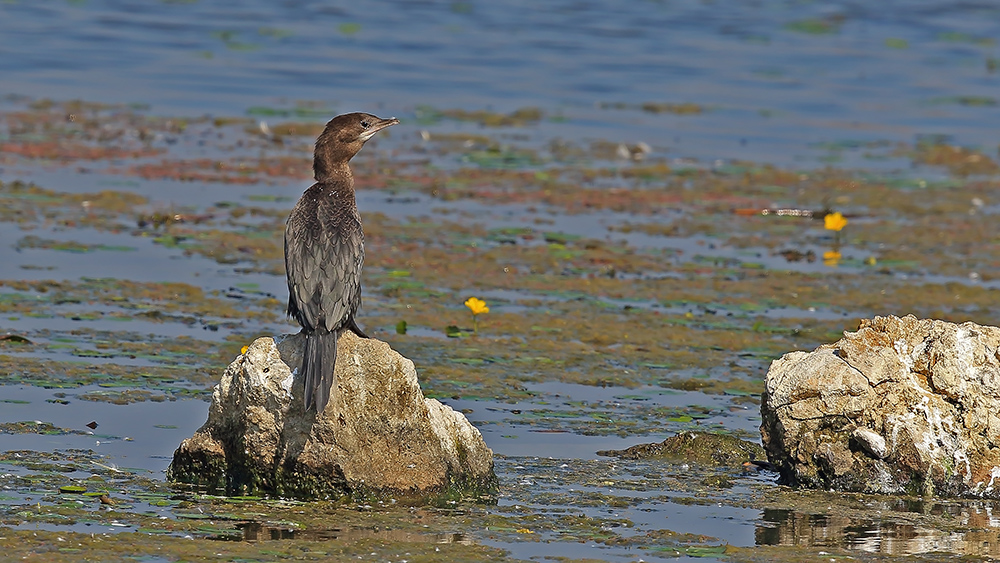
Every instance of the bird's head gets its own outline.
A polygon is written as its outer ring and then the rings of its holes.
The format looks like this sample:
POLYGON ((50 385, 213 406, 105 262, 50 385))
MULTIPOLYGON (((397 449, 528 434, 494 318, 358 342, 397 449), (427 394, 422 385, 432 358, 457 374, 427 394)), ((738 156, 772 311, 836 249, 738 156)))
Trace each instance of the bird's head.
POLYGON ((338 116, 328 122, 324 130, 317 139, 314 155, 314 170, 316 179, 320 181, 335 171, 343 168, 352 157, 358 153, 366 142, 379 131, 400 122, 395 118, 383 119, 367 113, 350 113, 338 116))

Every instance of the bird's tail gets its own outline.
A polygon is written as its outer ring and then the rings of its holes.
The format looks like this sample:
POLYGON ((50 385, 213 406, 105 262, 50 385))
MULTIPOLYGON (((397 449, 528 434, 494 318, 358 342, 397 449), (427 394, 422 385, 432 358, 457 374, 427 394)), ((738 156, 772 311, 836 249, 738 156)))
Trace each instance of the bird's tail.
POLYGON ((338 335, 337 331, 327 332, 313 331, 306 334, 303 359, 304 389, 304 397, 305 409, 309 410, 315 403, 317 413, 323 413, 330 399, 332 386, 334 382, 334 373, 336 362, 338 335))

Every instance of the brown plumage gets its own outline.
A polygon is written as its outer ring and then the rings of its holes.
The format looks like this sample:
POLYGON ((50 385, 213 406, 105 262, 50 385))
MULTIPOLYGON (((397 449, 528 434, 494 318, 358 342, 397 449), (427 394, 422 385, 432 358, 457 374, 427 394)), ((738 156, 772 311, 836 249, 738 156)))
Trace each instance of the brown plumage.
POLYGON ((339 331, 349 329, 363 337, 367 337, 356 324, 354 317, 361 303, 361 271, 364 255, 364 238, 354 192, 354 183, 349 161, 376 132, 399 122, 396 118, 382 119, 366 113, 352 113, 335 117, 328 123, 316 142, 314 156, 314 172, 316 183, 306 190, 293 209, 286 224, 284 244, 286 273, 289 292, 287 314, 298 321, 306 337, 302 368, 305 385, 304 399, 306 410, 315 405, 317 412, 323 412, 329 400, 333 381, 339 331))

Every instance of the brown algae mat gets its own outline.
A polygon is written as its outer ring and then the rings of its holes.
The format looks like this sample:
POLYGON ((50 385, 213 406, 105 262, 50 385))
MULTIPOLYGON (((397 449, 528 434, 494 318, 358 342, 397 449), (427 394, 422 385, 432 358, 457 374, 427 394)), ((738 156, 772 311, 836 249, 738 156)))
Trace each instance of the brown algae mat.
MULTIPOLYGON (((996 166, 990 154, 949 145, 889 146, 882 150, 912 162, 915 172, 896 176, 833 169, 789 170, 740 161, 712 167, 681 160, 616 160, 615 150, 600 142, 539 146, 498 141, 488 128, 479 136, 399 134, 369 146, 357 158, 359 202, 366 230, 365 301, 359 319, 369 331, 415 361, 426 395, 495 405, 515 428, 652 442, 669 432, 696 428, 709 413, 702 406, 654 408, 640 400, 553 403, 537 386, 553 382, 640 391, 701 392, 727 398, 733 410, 755 410, 768 363, 786 351, 813 348, 857 327, 858 319, 888 313, 992 324, 1000 265, 994 255, 996 166), (840 231, 825 228, 824 217, 836 212, 848 219, 840 231), (491 310, 474 318, 465 300, 480 297, 491 310), (528 417, 514 403, 536 406, 528 417)), ((0 381, 7 384, 84 391, 87 399, 123 404, 207 397, 223 368, 254 336, 296 330, 285 318, 281 241, 286 213, 309 180, 309 150, 319 120, 271 124, 266 133, 253 118, 154 118, 140 109, 75 102, 37 101, 0 114, 0 227, 9 246, 0 286, 0 381), (163 278, 138 264, 165 264, 163 278)), ((156 474, 116 467, 99 454, 38 449, 3 453, 7 490, 0 514, 0 541, 10 554, 52 560, 208 557, 254 560, 378 557, 384 559, 477 561, 545 555, 572 560, 697 557, 742 561, 872 558, 857 530, 909 537, 879 555, 936 557, 918 546, 935 542, 948 554, 975 555, 972 544, 995 546, 1000 534, 980 521, 990 504, 889 499, 789 491, 744 470, 667 463, 497 457, 505 488, 497 505, 461 503, 436 507, 222 498, 168 489, 156 474), (743 525, 717 534, 707 531, 724 517, 743 525), (693 516, 706 519, 698 531, 680 524, 693 516)), ((533 111, 497 115, 454 112, 443 117, 517 128, 538 121, 533 111)), ((6 423, 4 433, 33 437, 80 431, 44 421, 6 423)), ((756 439, 723 423, 711 429, 756 439)))

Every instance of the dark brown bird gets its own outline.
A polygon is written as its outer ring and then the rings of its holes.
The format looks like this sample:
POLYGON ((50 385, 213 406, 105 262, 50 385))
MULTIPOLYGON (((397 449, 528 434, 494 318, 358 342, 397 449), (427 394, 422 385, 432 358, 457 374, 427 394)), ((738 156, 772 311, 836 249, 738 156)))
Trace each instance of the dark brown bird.
POLYGON ((305 385, 304 399, 306 410, 316 406, 316 412, 323 412, 330 398, 336 360, 338 334, 346 328, 365 338, 354 317, 361 303, 361 272, 364 255, 364 237, 355 198, 353 177, 349 162, 372 136, 386 127, 399 123, 396 118, 382 119, 366 113, 349 113, 330 120, 317 140, 314 153, 314 172, 316 183, 306 190, 293 209, 286 224, 284 244, 286 273, 289 292, 287 313, 301 324, 306 338, 302 368, 305 385))

